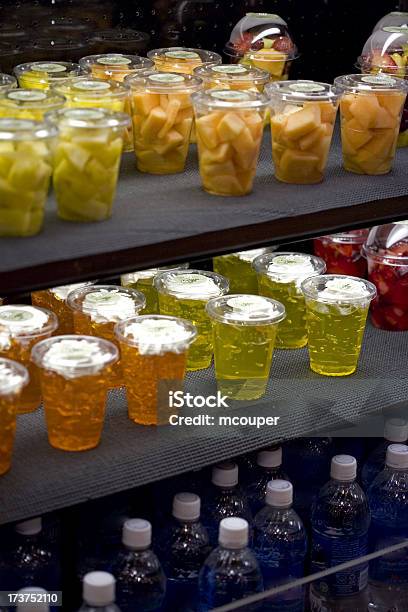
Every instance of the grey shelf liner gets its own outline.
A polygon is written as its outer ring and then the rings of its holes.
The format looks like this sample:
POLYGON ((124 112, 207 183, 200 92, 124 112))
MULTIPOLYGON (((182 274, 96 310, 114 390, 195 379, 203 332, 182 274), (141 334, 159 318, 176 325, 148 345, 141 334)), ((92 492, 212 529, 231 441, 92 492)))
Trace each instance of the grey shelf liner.
MULTIPOLYGON (((122 392, 112 392, 108 403, 106 421, 101 444, 96 450, 79 453, 69 453, 52 449, 47 442, 43 411, 18 417, 16 444, 12 467, 9 473, 0 478, 0 524, 25 518, 124 490, 217 462, 282 440, 304 435, 313 435, 325 429, 341 429, 389 406, 408 406, 408 381, 407 374, 408 332, 387 332, 376 330, 368 325, 359 368, 354 376, 342 378, 328 378, 316 375, 309 370, 307 350, 275 351, 271 377, 266 398, 253 404, 239 403, 239 407, 217 410, 224 415, 281 415, 279 426, 258 429, 251 427, 138 427, 127 419, 125 398, 122 392)), ((194 394, 211 394, 215 389, 213 370, 209 369, 189 374, 186 389, 194 394)), ((207 410, 186 409, 185 414, 197 415, 207 410)), ((216 410, 208 410, 209 414, 217 414, 216 410)))

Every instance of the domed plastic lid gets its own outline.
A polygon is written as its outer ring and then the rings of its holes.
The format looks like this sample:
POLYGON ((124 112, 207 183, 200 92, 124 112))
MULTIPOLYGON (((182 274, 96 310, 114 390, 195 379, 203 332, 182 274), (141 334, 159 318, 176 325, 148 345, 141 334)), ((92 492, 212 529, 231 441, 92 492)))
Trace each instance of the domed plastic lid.
POLYGON ((190 263, 181 263, 179 264, 169 265, 162 267, 160 267, 137 271, 125 274, 121 276, 122 284, 126 285, 130 283, 135 283, 140 280, 146 280, 150 279, 153 281, 154 277, 158 274, 169 270, 178 269, 188 269, 190 263))
POLYGON ((269 83, 265 88, 268 97, 272 98, 276 96, 289 102, 306 101, 323 101, 327 100, 335 102, 339 96, 339 92, 331 85, 326 83, 309 80, 294 80, 290 81, 281 81, 269 83))
POLYGON ((238 82, 248 86, 252 85, 259 86, 265 85, 270 79, 269 73, 261 69, 250 66, 246 66, 242 64, 223 64, 214 66, 199 66, 194 70, 194 74, 203 80, 204 83, 219 83, 220 88, 238 82))
POLYGON ((0 141, 15 140, 21 141, 37 139, 47 139, 56 137, 58 132, 56 128, 48 123, 35 121, 26 119, 0 118, 0 141))
POLYGON ((285 318, 285 308, 280 302, 263 296, 240 294, 235 294, 212 299, 207 303, 206 308, 207 313, 211 318, 223 323, 235 325, 273 325, 278 323, 285 318))
POLYGON ((29 380, 29 375, 27 369, 20 363, 4 358, 0 358, 0 396, 5 396, 19 393, 24 386, 26 386, 29 380))
POLYGON ((323 236, 320 238, 328 239, 335 243, 348 244, 363 244, 366 240, 370 230, 367 228, 365 229, 353 230, 348 232, 344 232, 328 235, 323 236))
POLYGON ((180 299, 189 299, 206 300, 226 294, 229 289, 229 281, 224 277, 216 273, 199 270, 191 269, 189 270, 177 270, 165 272, 156 276, 154 283, 157 290, 161 293, 172 295, 180 299))
POLYGON ((408 25, 408 12, 394 11, 389 13, 380 19, 377 23, 373 29, 373 32, 380 30, 388 26, 401 26, 408 25))
POLYGON ((124 128, 130 125, 130 118, 126 113, 114 112, 101 108, 64 108, 57 111, 53 111, 47 114, 46 119, 50 122, 55 123, 58 128, 67 128, 88 129, 93 128, 97 129, 106 128, 124 128))
POLYGON ((134 55, 115 53, 111 53, 107 54, 99 54, 86 56, 80 59, 79 64, 81 68, 84 72, 91 72, 93 67, 102 71, 113 73, 120 72, 124 72, 129 73, 152 69, 154 65, 153 61, 147 58, 134 55))
POLYGON ((389 93, 402 92, 404 93, 408 91, 408 84, 401 78, 382 73, 380 74, 356 74, 340 76, 336 78, 334 82, 335 86, 339 87, 341 91, 348 93, 357 93, 362 94, 374 92, 379 93, 389 93))
POLYGON ((147 53, 147 57, 155 62, 162 64, 168 64, 170 71, 172 66, 177 66, 177 69, 181 69, 185 66, 192 64, 197 66, 201 64, 208 65, 222 64, 222 58, 218 53, 211 51, 196 48, 174 47, 167 48, 160 48, 151 50, 147 53))
POLYGON ((61 84, 54 86, 56 91, 61 95, 71 98, 79 97, 80 98, 95 98, 96 100, 106 98, 124 98, 128 96, 128 89, 121 84, 115 81, 109 81, 102 79, 97 79, 86 76, 80 76, 68 80, 61 84))
POLYGON ((363 255, 385 263, 399 265, 408 265, 408 220, 377 226, 372 228, 362 249, 363 255))
POLYGON ((129 75, 125 78, 125 82, 131 89, 138 90, 145 90, 154 93, 183 92, 195 91, 201 88, 203 82, 200 78, 186 74, 171 72, 158 72, 152 71, 150 72, 145 72, 141 75, 137 73, 129 75))
POLYGON ((374 32, 369 38, 364 46, 362 53, 357 62, 359 67, 364 72, 376 72, 383 71, 400 78, 404 78, 408 70, 408 25, 396 26, 390 25, 374 32))
POLYGON ((76 63, 60 61, 56 62, 51 62, 37 61, 35 62, 31 62, 18 65, 14 68, 14 73, 18 77, 27 72, 34 72, 38 78, 44 77, 47 80, 51 79, 57 81, 60 79, 65 79, 76 76, 80 73, 80 66, 76 63))
POLYGON ((0 73, 0 92, 2 93, 8 91, 9 89, 13 89, 17 87, 17 83, 16 78, 8 74, 0 73))
POLYGON ((285 54, 289 60, 298 57, 297 49, 289 32, 287 24, 279 15, 271 13, 262 13, 250 12, 237 22, 232 31, 229 41, 227 42, 224 50, 225 54, 234 59, 239 59, 249 52, 271 49, 277 52, 285 54))
POLYGON ((61 108, 65 102, 65 98, 53 91, 46 91, 38 89, 27 89, 25 88, 8 91, 0 97, 0 105, 18 110, 34 108, 36 109, 40 107, 43 112, 57 108, 61 108))
POLYGON ((198 108, 202 107, 209 110, 218 108, 229 109, 249 109, 260 110, 266 108, 268 101, 265 95, 254 91, 239 91, 228 89, 210 89, 212 90, 200 91, 192 96, 193 104, 198 108))

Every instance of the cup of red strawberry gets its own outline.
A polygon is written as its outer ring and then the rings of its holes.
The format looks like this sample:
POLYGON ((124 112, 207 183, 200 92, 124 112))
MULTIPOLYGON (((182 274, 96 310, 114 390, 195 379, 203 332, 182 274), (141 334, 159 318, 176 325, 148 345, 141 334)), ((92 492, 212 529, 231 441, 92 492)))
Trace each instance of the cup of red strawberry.
POLYGON ((367 264, 365 259, 361 253, 361 248, 369 233, 369 229, 361 229, 352 231, 323 236, 314 239, 314 253, 326 262, 327 273, 332 274, 336 274, 349 275, 364 278, 367 276, 367 264))

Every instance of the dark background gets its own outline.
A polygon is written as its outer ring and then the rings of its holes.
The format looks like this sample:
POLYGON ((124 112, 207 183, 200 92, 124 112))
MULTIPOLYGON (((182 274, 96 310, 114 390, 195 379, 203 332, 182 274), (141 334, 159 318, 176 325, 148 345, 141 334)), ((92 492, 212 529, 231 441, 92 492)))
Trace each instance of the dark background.
POLYGON ((120 51, 124 47, 99 50, 97 32, 107 28, 131 28, 145 33, 135 46, 142 53, 154 47, 180 45, 215 49, 221 52, 233 26, 247 11, 262 11, 278 13, 287 21, 302 57, 294 64, 292 76, 331 81, 337 75, 355 71, 353 65, 373 27, 379 18, 390 11, 398 8, 408 10, 408 0, 324 0, 153 0, 144 2, 139 0, 26 0, 19 2, 4 0, 0 3, 0 68, 7 73, 18 63, 35 59, 74 60, 93 52, 120 51))

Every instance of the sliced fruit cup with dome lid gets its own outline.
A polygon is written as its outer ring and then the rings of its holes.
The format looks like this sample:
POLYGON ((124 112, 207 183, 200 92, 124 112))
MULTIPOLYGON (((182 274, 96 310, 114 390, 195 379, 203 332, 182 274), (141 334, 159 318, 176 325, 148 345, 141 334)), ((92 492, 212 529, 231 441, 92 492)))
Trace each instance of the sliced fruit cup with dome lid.
POLYGON ((314 239, 314 254, 325 261, 327 269, 327 273, 349 275, 363 278, 367 278, 367 264, 361 252, 361 249, 369 233, 369 229, 362 229, 330 235, 323 236, 314 239))
POLYGON ((54 85, 60 84, 66 80, 79 75, 80 69, 78 64, 70 62, 50 62, 36 61, 17 65, 13 70, 16 76, 20 87, 30 89, 39 89, 48 90, 54 85))
POLYGON ((170 174, 183 172, 186 163, 193 120, 193 110, 191 94, 202 88, 202 79, 189 75, 170 73, 160 73, 153 72, 138 76, 130 76, 125 79, 131 90, 131 100, 133 120, 134 146, 137 167, 139 171, 154 174, 170 174))
POLYGON ((1 305, 0 310, 0 356, 22 363, 30 373, 30 383, 24 388, 19 402, 18 413, 27 413, 36 411, 41 402, 41 391, 37 368, 30 360, 31 349, 36 343, 51 336, 56 330, 58 326, 58 320, 55 314, 46 309, 25 305, 1 305))
POLYGON ((194 94, 193 99, 196 121, 200 173, 204 189, 213 195, 228 196, 242 196, 251 193, 256 172, 263 133, 263 129, 267 100, 264 95, 250 91, 236 91, 215 89, 194 94))
POLYGON ((344 169, 359 174, 378 175, 385 174, 391 171, 396 150, 402 112, 408 89, 408 82, 398 78, 383 74, 373 75, 356 75, 352 74, 336 78, 335 85, 341 90, 342 94, 340 105, 341 121, 341 131, 344 169))
POLYGON ((390 331, 408 331, 408 221, 404 221, 373 227, 362 250, 367 260, 368 268, 368 278, 377 287, 377 295, 371 306, 371 320, 374 326, 390 331))
POLYGON ((42 121, 46 113, 63 108, 65 104, 66 99, 53 91, 41 91, 37 89, 17 89, 0 94, 0 117, 27 119, 38 121, 42 121))
POLYGON ((0 73, 0 94, 6 93, 9 90, 17 88, 17 81, 14 76, 9 75, 4 73, 0 73))
POLYGON ((58 126, 59 135, 55 156, 55 168, 53 176, 53 185, 56 197, 59 217, 67 221, 82 222, 90 222, 103 221, 111 216, 118 178, 125 130, 131 122, 126 114, 113 112, 100 108, 66 108, 46 115, 48 121, 58 126))
POLYGON ((19 401, 24 387, 28 384, 29 378, 28 370, 21 364, 9 359, 0 358, 0 476, 4 474, 10 469, 11 465, 16 425, 16 416, 19 405, 19 401))
POLYGON ((270 102, 272 142, 272 155, 275 168, 275 176, 279 181, 295 184, 312 184, 323 181, 331 144, 339 99, 339 93, 332 85, 311 81, 299 80, 297 81, 278 82, 268 84, 265 89, 270 102))
POLYGON ((31 236, 37 234, 42 228, 44 216, 44 211, 52 173, 54 147, 57 134, 57 129, 49 124, 25 119, 18 119, 0 118, 0 236, 31 236))

